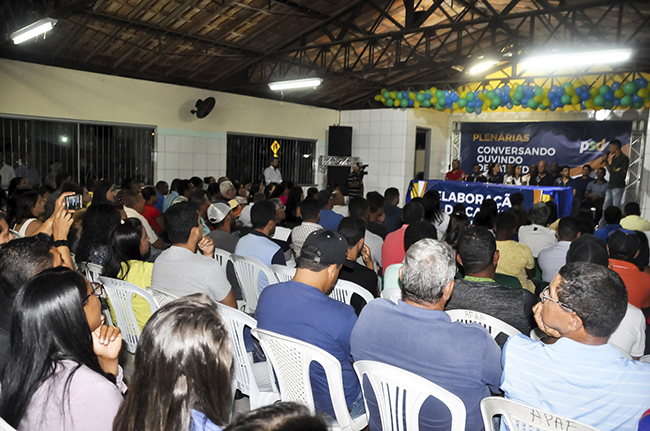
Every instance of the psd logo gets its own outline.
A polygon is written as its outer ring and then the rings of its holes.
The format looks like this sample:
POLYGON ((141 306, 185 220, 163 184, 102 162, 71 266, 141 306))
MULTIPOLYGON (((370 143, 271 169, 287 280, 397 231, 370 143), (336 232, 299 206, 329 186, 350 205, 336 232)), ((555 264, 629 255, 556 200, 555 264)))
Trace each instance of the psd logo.
POLYGON ((602 152, 607 145, 607 142, 604 138, 601 142, 597 142, 591 139, 586 141, 581 141, 580 148, 580 154, 587 152, 602 152))

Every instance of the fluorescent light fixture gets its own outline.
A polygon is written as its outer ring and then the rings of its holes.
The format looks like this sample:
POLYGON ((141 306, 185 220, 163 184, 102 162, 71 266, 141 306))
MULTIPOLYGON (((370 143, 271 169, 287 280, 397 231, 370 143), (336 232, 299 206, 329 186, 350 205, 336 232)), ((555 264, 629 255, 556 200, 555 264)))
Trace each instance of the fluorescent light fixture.
POLYGON ((279 91, 284 90, 306 88, 315 88, 322 84, 323 79, 319 78, 309 78, 305 79, 276 82, 274 83, 269 83, 269 88, 274 91, 279 91))
POLYGON ((520 67, 527 70, 552 69, 578 67, 612 64, 624 62, 630 58, 632 54, 632 49, 609 49, 606 50, 559 53, 549 54, 529 57, 523 60, 520 67))
POLYGON ((470 68, 468 72, 473 75, 479 74, 485 72, 490 69, 495 65, 497 64, 497 61, 491 60, 486 60, 476 64, 470 68))
POLYGON ((10 34, 11 39, 13 40, 14 44, 19 44, 33 38, 45 33, 53 28, 54 24, 56 24, 57 20, 50 18, 44 18, 39 20, 10 34))

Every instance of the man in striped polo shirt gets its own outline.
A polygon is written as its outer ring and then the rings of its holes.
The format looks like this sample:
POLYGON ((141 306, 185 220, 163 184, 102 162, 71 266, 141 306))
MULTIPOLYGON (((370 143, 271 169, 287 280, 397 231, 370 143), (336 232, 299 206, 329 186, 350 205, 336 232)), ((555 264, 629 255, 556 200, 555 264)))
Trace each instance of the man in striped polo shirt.
POLYGON ((575 262, 565 265, 541 295, 542 301, 534 306, 535 318, 541 330, 558 341, 552 344, 545 344, 522 335, 510 338, 504 347, 502 360, 503 366, 501 388, 507 398, 596 427, 600 430, 637 430, 639 420, 650 404, 650 364, 626 359, 608 340, 626 314, 627 292, 621 278, 613 271, 600 265, 583 262, 575 262))

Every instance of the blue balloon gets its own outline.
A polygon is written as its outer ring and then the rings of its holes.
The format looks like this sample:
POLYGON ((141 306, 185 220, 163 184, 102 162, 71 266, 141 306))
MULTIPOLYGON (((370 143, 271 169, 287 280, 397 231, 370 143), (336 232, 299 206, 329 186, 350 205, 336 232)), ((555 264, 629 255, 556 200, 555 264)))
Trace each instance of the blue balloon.
POLYGON ((479 106, 475 108, 475 112, 477 115, 481 113, 482 111, 482 106, 479 106))
POLYGON ((581 96, 584 92, 585 91, 581 88, 583 87, 578 87, 576 88, 575 89, 575 94, 579 96, 581 96))
POLYGON ((553 91, 550 91, 548 94, 548 98, 552 101, 554 101, 558 99, 559 97, 557 93, 553 91))
POLYGON ((590 99, 591 96, 589 92, 587 91, 588 92, 583 92, 580 96, 580 97, 582 101, 586 101, 590 99))
POLYGON ((513 104, 512 103, 508 103, 506 106, 508 110, 511 110, 513 108, 513 104))
POLYGON ((639 88, 647 88, 648 86, 648 80, 644 78, 639 78, 638 81, 639 81, 638 84, 639 88))
POLYGON ((556 106, 555 104, 551 104, 549 107, 550 112, 551 111, 555 111, 557 107, 556 106))
POLYGON ((408 101, 408 105, 409 107, 413 107, 414 105, 414 100, 410 99, 408 101))
POLYGON ((614 106, 620 106, 620 99, 614 99, 613 104, 614 102, 614 106))
POLYGON ((633 82, 637 84, 638 87, 642 88, 643 78, 638 78, 633 81, 633 82))
POLYGON ((614 92, 612 91, 608 91, 604 96, 605 100, 612 101, 615 99, 614 92))
POLYGON ((584 109, 582 110, 586 109, 586 107, 584 101, 580 103, 581 109, 584 109))
POLYGON ((583 84, 582 87, 584 92, 589 92, 589 87, 585 84, 583 84))
POLYGON ((642 99, 638 94, 634 94, 632 98, 632 101, 638 103, 638 102, 642 102, 643 101, 643 97, 642 99))
POLYGON ((409 99, 409 93, 408 91, 404 91, 403 93, 402 91, 402 98, 405 99, 409 99))
POLYGON ((560 97, 565 94, 565 88, 562 86, 558 86, 555 91, 556 95, 557 93, 560 97))
POLYGON ((614 91, 620 89, 621 87, 621 83, 617 81, 613 82, 610 88, 614 91))
POLYGON ((432 97, 433 96, 429 93, 427 94, 425 94, 425 100, 430 100, 432 97))

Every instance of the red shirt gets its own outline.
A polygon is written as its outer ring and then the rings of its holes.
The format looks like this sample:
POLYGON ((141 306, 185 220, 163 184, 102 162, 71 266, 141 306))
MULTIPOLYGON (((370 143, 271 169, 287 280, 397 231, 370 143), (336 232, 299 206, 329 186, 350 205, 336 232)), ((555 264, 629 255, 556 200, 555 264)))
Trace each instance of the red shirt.
POLYGON ((149 223, 156 233, 161 234, 162 230, 158 223, 157 224, 156 218, 160 216, 160 212, 150 204, 146 204, 144 213, 142 215, 149 223))
POLYGON ((636 265, 625 261, 620 260, 610 259, 610 264, 612 269, 617 272, 624 282, 628 292, 628 302, 632 305, 638 308, 646 308, 650 306, 650 274, 640 271, 636 265))
POLYGON ((459 170, 454 173, 454 171, 453 170, 448 172, 445 177, 445 180, 452 181, 458 181, 462 180, 465 175, 464 171, 463 171, 459 169, 459 170))
POLYGON ((408 225, 404 224, 401 228, 388 234, 385 239, 382 248, 382 268, 386 269, 389 265, 402 263, 405 257, 404 240, 405 231, 408 225))

